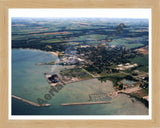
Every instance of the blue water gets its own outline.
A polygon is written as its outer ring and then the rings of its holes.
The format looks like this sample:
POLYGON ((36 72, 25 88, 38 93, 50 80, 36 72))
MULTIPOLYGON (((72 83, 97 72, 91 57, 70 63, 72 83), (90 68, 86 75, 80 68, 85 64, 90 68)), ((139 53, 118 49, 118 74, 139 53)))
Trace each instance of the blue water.
POLYGON ((112 92, 114 91, 112 82, 110 81, 105 82, 102 83, 96 79, 92 79, 65 85, 58 93, 54 93, 50 100, 45 100, 44 95, 49 94, 50 86, 46 80, 43 74, 45 72, 49 73, 58 72, 62 69, 67 67, 55 65, 34 65, 37 63, 42 63, 54 61, 58 58, 57 57, 49 53, 37 50, 21 49, 13 49, 12 52, 12 94, 31 101, 38 103, 36 98, 40 98, 52 105, 48 107, 35 107, 26 103, 20 101, 12 98, 12 115, 148 115, 148 109, 140 102, 136 100, 132 103, 133 100, 126 95, 120 95, 115 98, 112 103, 108 104, 81 105, 73 106, 60 106, 64 103, 84 102, 88 102, 88 94, 97 93, 101 93, 112 92))

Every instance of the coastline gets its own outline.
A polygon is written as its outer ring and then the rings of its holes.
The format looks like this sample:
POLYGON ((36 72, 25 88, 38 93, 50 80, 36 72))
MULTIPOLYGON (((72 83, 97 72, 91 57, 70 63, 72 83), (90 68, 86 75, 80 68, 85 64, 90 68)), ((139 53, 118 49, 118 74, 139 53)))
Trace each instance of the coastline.
POLYGON ((59 52, 55 51, 57 52, 49 51, 47 51, 39 49, 29 48, 11 48, 11 50, 18 49, 23 50, 27 50, 40 51, 46 52, 54 55, 58 56, 59 52))
MULTIPOLYGON (((49 51, 48 53, 50 53, 49 51)), ((31 49, 30 48, 30 50, 31 50, 31 49)), ((40 49, 40 51, 41 51, 41 50, 40 49)), ((52 54, 53 54, 53 53, 52 52, 52 54)), ((112 81, 112 83, 113 83, 113 82, 112 81)), ((65 103, 65 102, 64 101, 64 103, 65 103)))
POLYGON ((55 52, 51 51, 53 52, 48 52, 54 55, 58 56, 59 52, 55 52))
POLYGON ((118 94, 124 94, 130 96, 130 98, 134 98, 139 101, 143 104, 144 104, 147 109, 149 108, 149 101, 144 98, 141 98, 136 96, 129 93, 122 92, 118 92, 118 94))

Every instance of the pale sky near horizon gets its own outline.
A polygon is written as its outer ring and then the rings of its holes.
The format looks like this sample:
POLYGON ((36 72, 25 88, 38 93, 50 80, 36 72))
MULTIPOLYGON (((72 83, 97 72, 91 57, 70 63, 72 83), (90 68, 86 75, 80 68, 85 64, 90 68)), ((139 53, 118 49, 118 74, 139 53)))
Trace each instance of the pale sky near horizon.
POLYGON ((151 9, 9 9, 9 15, 12 17, 98 17, 115 18, 150 18, 151 16, 151 9))

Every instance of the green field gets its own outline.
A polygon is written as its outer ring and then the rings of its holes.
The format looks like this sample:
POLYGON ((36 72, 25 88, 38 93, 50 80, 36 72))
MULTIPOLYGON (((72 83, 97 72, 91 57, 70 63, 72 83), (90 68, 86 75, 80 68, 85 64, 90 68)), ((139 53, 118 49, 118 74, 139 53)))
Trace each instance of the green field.
POLYGON ((121 45, 125 46, 129 48, 135 48, 143 46, 147 44, 148 36, 148 27, 146 27, 148 24, 147 20, 137 19, 120 19, 96 18, 92 19, 88 18, 12 18, 12 47, 15 48, 26 48, 39 49, 48 51, 49 50, 45 48, 46 45, 50 45, 52 46, 51 51, 64 51, 65 47, 70 47, 82 45, 94 45, 102 43, 109 43, 104 39, 107 37, 112 40, 111 45, 121 45), (121 32, 117 34, 117 36, 112 37, 111 33, 116 32, 115 28, 121 23, 124 23, 127 27, 122 30, 121 32))
POLYGON ((138 70, 148 72, 148 67, 149 69, 148 65, 149 67, 149 55, 148 54, 146 55, 140 56, 133 59, 130 59, 131 62, 136 63, 139 65, 143 65, 137 68, 138 70))
POLYGON ((60 74, 60 75, 70 77, 76 77, 82 80, 89 79, 93 77, 87 73, 80 68, 74 68, 72 69, 66 69, 61 71, 60 74))

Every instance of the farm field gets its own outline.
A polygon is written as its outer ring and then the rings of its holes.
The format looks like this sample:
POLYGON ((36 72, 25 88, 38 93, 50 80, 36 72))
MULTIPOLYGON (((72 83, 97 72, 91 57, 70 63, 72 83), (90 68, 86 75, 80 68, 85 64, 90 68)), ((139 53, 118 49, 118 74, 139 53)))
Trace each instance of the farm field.
POLYGON ((65 47, 85 45, 89 44, 90 45, 94 45, 104 43, 108 43, 105 38, 107 37, 111 38, 111 32, 117 31, 115 29, 120 23, 124 23, 127 27, 119 34, 115 37, 113 37, 113 41, 109 44, 112 45, 118 45, 125 46, 129 48, 138 48, 144 46, 146 46, 148 41, 148 24, 147 20, 143 19, 138 19, 134 20, 130 19, 125 20, 121 19, 117 19, 99 18, 92 20, 94 19, 84 18, 65 18, 67 19, 61 18, 12 18, 12 47, 15 48, 32 48, 44 50, 48 51, 49 50, 54 51, 58 50, 59 51, 63 51, 65 47), (50 49, 46 49, 46 45, 50 45, 51 47, 50 49))

